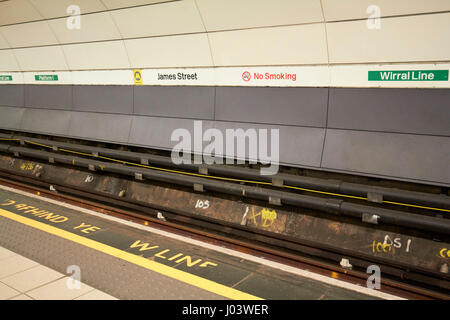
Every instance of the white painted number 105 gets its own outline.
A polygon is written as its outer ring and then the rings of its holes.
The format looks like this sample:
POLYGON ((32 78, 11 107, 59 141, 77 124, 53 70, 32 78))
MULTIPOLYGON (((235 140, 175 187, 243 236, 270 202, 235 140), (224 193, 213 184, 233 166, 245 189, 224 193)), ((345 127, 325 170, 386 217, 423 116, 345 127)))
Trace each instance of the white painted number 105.
POLYGON ((196 202, 195 208, 198 208, 205 209, 209 208, 210 205, 209 200, 201 201, 203 200, 197 200, 197 204, 196 202))

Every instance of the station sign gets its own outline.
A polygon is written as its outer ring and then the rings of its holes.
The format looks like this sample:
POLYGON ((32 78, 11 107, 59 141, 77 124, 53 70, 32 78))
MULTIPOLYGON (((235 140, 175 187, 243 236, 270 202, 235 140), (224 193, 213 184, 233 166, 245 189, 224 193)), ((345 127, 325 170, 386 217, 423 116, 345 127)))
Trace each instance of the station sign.
POLYGON ((371 81, 449 81, 449 70, 409 70, 405 71, 393 70, 392 71, 386 70, 380 71, 368 71, 368 80, 371 81))
POLYGON ((58 81, 58 75, 35 75, 35 80, 38 81, 58 81))
POLYGON ((0 81, 12 81, 12 76, 10 75, 0 75, 0 81))

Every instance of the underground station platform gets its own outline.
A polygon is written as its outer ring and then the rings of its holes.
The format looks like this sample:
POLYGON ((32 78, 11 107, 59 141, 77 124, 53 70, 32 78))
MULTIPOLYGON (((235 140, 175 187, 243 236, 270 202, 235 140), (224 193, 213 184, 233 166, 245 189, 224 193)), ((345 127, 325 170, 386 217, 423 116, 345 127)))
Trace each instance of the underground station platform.
POLYGON ((398 297, 354 285, 301 270, 230 250, 214 245, 202 244, 195 240, 133 223, 125 224, 116 219, 85 209, 78 209, 74 206, 44 199, 38 196, 5 187, 0 187, 0 246, 66 275, 69 266, 78 266, 81 282, 119 299, 167 299, 204 300, 229 299, 245 300, 262 299, 309 299, 390 299, 398 297))
POLYGON ((89 300, 105 300, 99 311, 121 309, 128 319, 137 308, 151 316, 159 309, 167 319, 233 318, 282 319, 325 311, 346 316, 387 313, 386 306, 421 300, 433 303, 450 300, 450 46, 450 1, 446 0, 81 0, 0 0, 0 308, 9 307, 16 312, 36 309, 16 307, 25 301, 56 300, 66 311, 89 300), (368 312, 355 313, 352 303, 361 303, 368 312))

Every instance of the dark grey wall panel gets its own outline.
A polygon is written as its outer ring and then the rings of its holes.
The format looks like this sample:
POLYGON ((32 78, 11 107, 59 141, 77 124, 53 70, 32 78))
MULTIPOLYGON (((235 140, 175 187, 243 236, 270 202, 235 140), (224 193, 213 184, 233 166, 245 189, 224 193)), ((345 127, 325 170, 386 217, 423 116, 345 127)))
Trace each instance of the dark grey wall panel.
POLYGON ((93 85, 77 85, 73 87, 73 110, 80 111, 85 111, 109 113, 133 114, 133 86, 93 85))
POLYGON ((331 88, 330 93, 330 102, 328 124, 330 128, 355 129, 374 131, 396 132, 450 136, 450 89, 406 89, 364 88, 360 89, 354 88, 331 88))
MULTIPOLYGON (((320 162, 322 151, 325 129, 317 128, 269 125, 258 125, 245 123, 227 122, 221 122, 215 121, 215 127, 221 131, 225 138, 226 133, 226 129, 236 129, 240 128, 244 130, 250 129, 252 128, 257 130, 262 129, 267 129, 268 135, 267 141, 270 141, 270 129, 279 129, 279 162, 285 164, 294 164, 298 166, 320 167, 320 162)), ((223 156, 230 156, 228 153, 223 156)))
POLYGON ((57 134, 66 135, 69 126, 70 118, 70 111, 53 110, 39 109, 35 109, 27 108, 24 113, 21 125, 21 129, 24 131, 29 131, 42 133, 57 134))
POLYGON ((72 85, 25 85, 25 103, 26 107, 40 108, 51 109, 61 109, 70 110, 72 103, 72 85))
MULTIPOLYGON (((133 120, 132 130, 131 128, 129 143, 133 144, 167 149, 171 149, 179 143, 176 141, 171 143, 171 134, 177 129, 185 129, 189 131, 191 135, 193 145, 194 134, 193 130, 194 126, 194 120, 188 119, 184 119, 153 117, 135 116, 133 120)), ((202 132, 213 127, 213 121, 202 121, 202 132)))
POLYGON ((328 118, 329 127, 325 136, 325 129, 328 93, 326 88, 263 88, 159 87, 103 86, 1 85, 0 90, 0 100, 2 104, 20 105, 26 103, 28 108, 0 106, 0 128, 11 129, 138 145, 171 150, 177 143, 170 140, 175 129, 184 128, 193 134, 194 119, 213 119, 215 103, 216 118, 228 120, 202 120, 203 132, 214 127, 225 133, 225 129, 280 129, 280 163, 294 166, 320 168, 367 175, 374 175, 450 186, 450 138, 449 89, 330 89, 330 104, 328 118), (50 110, 55 109, 70 109, 73 100, 75 110, 50 110), (134 102, 134 112, 147 115, 132 115, 134 102), (408 133, 387 133, 383 131, 408 133))
POLYGON ((193 86, 185 87, 144 86, 136 86, 134 98, 134 113, 137 115, 160 116, 165 117, 179 117, 197 119, 213 119, 214 113, 215 87, 197 87, 193 86))
POLYGON ((406 134, 386 133, 328 129, 326 139, 323 157, 322 167, 326 168, 387 176, 408 179, 414 179, 445 184, 450 184, 450 172, 449 168, 450 158, 450 139, 446 137, 426 136, 406 134))
POLYGON ((102 140, 116 142, 127 143, 131 125, 131 116, 121 115, 80 112, 72 112, 70 124, 68 132, 70 136, 82 137, 94 140, 102 140))
POLYGON ((3 106, 12 106, 23 107, 24 105, 24 86, 20 84, 17 85, 14 84, 10 85, 0 85, 0 105, 3 106))
POLYGON ((218 87, 216 95, 216 120, 239 121, 259 123, 267 123, 291 125, 321 127, 325 127, 326 123, 328 92, 328 88, 276 88, 264 87, 260 88, 252 87, 218 87))
POLYGON ((5 129, 20 129, 20 126, 23 114, 25 110, 24 108, 12 107, 6 107, 0 106, 0 128, 5 129))

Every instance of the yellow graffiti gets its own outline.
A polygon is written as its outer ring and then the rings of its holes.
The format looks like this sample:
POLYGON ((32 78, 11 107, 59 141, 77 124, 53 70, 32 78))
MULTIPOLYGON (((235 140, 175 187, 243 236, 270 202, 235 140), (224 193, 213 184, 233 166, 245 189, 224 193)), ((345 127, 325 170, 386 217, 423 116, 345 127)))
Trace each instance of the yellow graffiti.
POLYGON ((27 163, 22 163, 20 167, 21 170, 24 171, 30 171, 34 169, 34 164, 31 162, 25 162, 27 163))
POLYGON ((450 258, 450 250, 446 248, 442 248, 444 249, 441 249, 439 253, 442 258, 446 258, 446 257, 450 258))
POLYGON ((262 221, 261 227, 265 228, 269 227, 273 224, 277 217, 277 214, 275 210, 271 210, 266 208, 263 209, 257 213, 254 212, 254 208, 252 208, 252 215, 248 218, 253 220, 253 221, 256 226, 260 226, 259 225, 256 218, 261 215, 261 223, 262 221))
POLYGON ((392 251, 392 247, 390 244, 379 242, 377 243, 374 239, 373 244, 373 252, 381 252, 386 253, 392 251))

